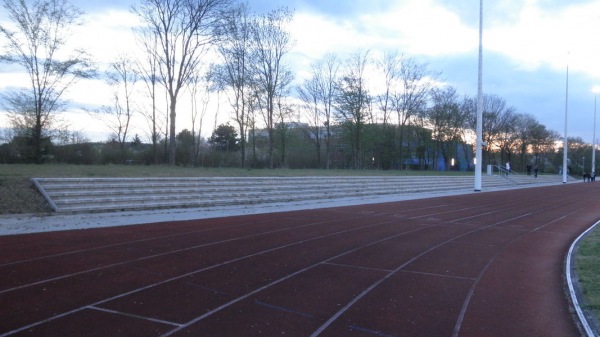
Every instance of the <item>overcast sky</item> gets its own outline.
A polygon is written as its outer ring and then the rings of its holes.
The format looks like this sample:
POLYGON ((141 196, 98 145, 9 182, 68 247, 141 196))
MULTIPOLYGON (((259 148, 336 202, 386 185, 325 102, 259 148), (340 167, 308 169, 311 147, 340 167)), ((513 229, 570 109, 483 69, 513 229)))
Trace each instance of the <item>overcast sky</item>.
MULTIPOLYGON (((592 141, 594 107, 594 94, 591 89, 600 83, 600 0, 514 0, 484 1, 484 58, 483 89, 485 93, 501 96, 519 112, 532 114, 543 124, 562 135, 564 131, 566 70, 569 65, 568 136, 583 138, 587 143, 592 141)), ((311 63, 330 51, 343 57, 358 50, 369 50, 375 55, 386 50, 396 50, 429 65, 430 70, 440 72, 442 81, 457 88, 462 95, 477 95, 477 61, 479 6, 479 0, 343 0, 248 0, 251 10, 262 12, 282 6, 295 10, 295 17, 289 29, 296 43, 289 59, 296 75, 304 74, 311 63)), ((130 30, 137 20, 129 11, 135 0, 78 0, 74 2, 85 11, 87 23, 77 34, 77 44, 81 44, 102 64, 107 64, 116 56, 137 47, 130 30)), ((101 86, 92 81, 79 84, 69 96, 74 106, 108 104, 109 92, 103 97, 101 86)), ((74 117, 83 113, 74 111, 66 116, 73 121, 73 129, 82 131, 95 138, 98 131, 84 125, 89 117, 78 119, 74 117)), ((5 65, 0 65, 0 91, 17 82, 18 75, 9 71, 5 65)), ((217 123, 226 123, 230 117, 223 115, 217 123)), ((186 122, 178 120, 178 125, 185 126, 186 122)))

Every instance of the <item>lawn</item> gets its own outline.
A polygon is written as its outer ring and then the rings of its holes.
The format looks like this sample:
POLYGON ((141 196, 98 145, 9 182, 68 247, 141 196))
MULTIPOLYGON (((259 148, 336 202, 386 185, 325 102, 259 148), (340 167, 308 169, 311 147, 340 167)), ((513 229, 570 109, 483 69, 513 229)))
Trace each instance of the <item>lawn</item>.
POLYGON ((139 165, 60 165, 46 164, 42 165, 0 164, 0 178, 13 177, 25 178, 34 177, 144 177, 148 176, 159 177, 208 177, 221 176, 225 177, 232 176, 238 177, 267 176, 388 176, 411 175, 472 175, 472 172, 454 172, 391 170, 386 171, 380 170, 322 169, 250 169, 228 168, 200 168, 158 165, 149 166, 139 165))
POLYGON ((600 227, 597 227, 580 242, 575 260, 575 266, 582 287, 582 291, 585 299, 584 308, 593 312, 596 318, 600 320, 600 227))

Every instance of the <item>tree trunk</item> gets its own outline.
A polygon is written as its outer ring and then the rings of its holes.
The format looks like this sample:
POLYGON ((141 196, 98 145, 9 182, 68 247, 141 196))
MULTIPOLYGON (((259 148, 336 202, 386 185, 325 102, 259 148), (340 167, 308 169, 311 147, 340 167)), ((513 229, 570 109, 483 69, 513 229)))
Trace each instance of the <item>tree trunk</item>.
POLYGON ((169 165, 174 166, 176 165, 176 122, 175 124, 176 116, 176 100, 177 98, 173 95, 171 95, 170 106, 170 120, 169 143, 169 165))
POLYGON ((33 155, 33 159, 36 164, 41 164, 43 163, 42 152, 42 128, 40 118, 38 117, 36 121, 36 124, 33 131, 32 138, 32 144, 34 151, 33 155))

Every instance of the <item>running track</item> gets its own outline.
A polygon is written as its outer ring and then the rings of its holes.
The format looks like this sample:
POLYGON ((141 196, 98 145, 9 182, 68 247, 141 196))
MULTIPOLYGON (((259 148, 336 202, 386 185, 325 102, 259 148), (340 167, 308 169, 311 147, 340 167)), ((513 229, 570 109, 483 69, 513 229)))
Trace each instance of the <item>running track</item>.
POLYGON ((166 223, 9 236, 0 236, 0 336, 374 336, 581 336, 565 293, 564 260, 571 241, 600 218, 597 184, 568 184, 556 186, 522 189, 357 206, 166 223))

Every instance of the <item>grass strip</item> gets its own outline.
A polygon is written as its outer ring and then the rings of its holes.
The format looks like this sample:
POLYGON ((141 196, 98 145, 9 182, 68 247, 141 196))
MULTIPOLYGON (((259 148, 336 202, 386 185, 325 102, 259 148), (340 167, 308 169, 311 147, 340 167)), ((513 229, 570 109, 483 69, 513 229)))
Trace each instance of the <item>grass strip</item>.
POLYGON ((132 177, 255 177, 285 177, 308 176, 413 176, 417 175, 422 176, 473 175, 473 172, 437 171, 383 170, 321 169, 255 169, 187 167, 160 165, 77 165, 55 164, 32 165, 22 164, 0 164, 0 177, 34 177, 38 178, 49 177, 132 177))
POLYGON ((600 226, 592 231, 580 242, 575 261, 576 268, 581 286, 581 291, 586 301, 582 305, 583 309, 594 314, 596 318, 600 320, 600 226))

